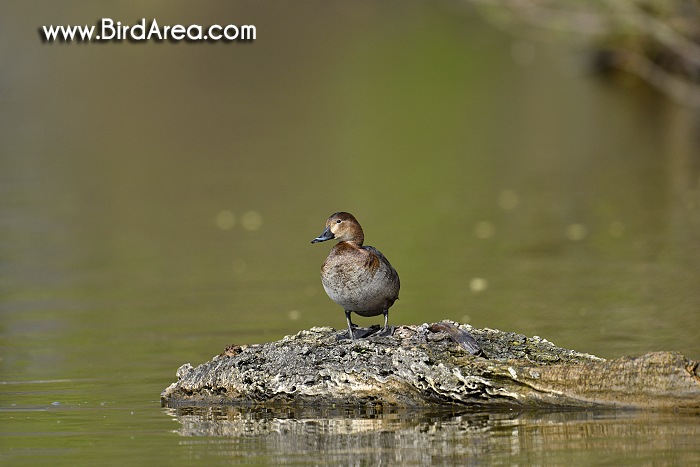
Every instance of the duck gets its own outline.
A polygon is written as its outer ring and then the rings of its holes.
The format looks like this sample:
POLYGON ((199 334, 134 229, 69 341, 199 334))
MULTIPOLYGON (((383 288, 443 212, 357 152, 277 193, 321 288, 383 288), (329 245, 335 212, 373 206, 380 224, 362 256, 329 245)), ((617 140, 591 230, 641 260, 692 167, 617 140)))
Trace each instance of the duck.
POLYGON ((398 273, 383 254, 372 246, 364 245, 364 233, 360 224, 352 214, 340 211, 332 214, 327 220, 323 232, 311 241, 312 244, 333 240, 338 241, 321 265, 321 277, 323 288, 329 297, 344 309, 348 327, 348 337, 354 341, 356 337, 354 331, 357 326, 351 321, 351 312, 364 317, 384 315, 384 326, 374 335, 387 336, 392 335, 392 330, 388 325, 389 309, 399 297, 400 281, 398 273))

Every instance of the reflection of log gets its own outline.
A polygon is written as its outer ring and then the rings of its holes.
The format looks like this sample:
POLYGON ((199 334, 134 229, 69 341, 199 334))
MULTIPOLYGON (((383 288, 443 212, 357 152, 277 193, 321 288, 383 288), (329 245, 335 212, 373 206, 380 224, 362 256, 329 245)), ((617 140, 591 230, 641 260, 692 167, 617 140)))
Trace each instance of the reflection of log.
POLYGON ((475 410, 471 408, 452 410, 413 410, 361 407, 337 408, 306 406, 277 406, 253 407, 227 406, 185 407, 166 411, 180 423, 175 432, 184 438, 178 442, 180 451, 190 451, 188 459, 227 459, 234 458, 240 464, 308 465, 311 458, 316 465, 537 465, 650 464, 650 458, 671 465, 698 465, 698 411, 580 410, 475 410))
POLYGON ((163 404, 172 407, 201 404, 242 403, 415 406, 429 404, 449 404, 495 406, 570 407, 700 407, 700 370, 698 364, 676 353, 662 352, 607 361, 593 356, 559 348, 544 339, 488 329, 478 330, 462 324, 459 329, 468 331, 482 348, 484 357, 471 355, 444 332, 432 333, 427 325, 397 327, 392 337, 372 337, 355 341, 338 340, 332 328, 313 328, 271 343, 228 348, 227 352, 195 368, 186 363, 178 371, 178 380, 161 394, 163 404))

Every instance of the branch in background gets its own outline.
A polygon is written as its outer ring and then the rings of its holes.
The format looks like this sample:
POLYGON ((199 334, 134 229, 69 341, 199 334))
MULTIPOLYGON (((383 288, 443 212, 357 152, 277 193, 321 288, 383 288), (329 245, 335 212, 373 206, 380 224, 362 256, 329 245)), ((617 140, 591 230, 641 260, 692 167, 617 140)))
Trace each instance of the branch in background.
POLYGON ((510 30, 513 24, 520 24, 585 38, 591 46, 606 56, 607 60, 597 63, 635 75, 659 90, 670 98, 681 104, 700 108, 700 2, 691 0, 601 0, 584 2, 572 0, 466 0, 492 22, 510 30))
POLYGON ((675 101, 682 104, 700 108, 700 85, 694 83, 675 74, 668 72, 662 67, 657 65, 644 55, 627 50, 621 50, 616 52, 617 57, 614 61, 618 68, 639 77, 662 92, 675 101))

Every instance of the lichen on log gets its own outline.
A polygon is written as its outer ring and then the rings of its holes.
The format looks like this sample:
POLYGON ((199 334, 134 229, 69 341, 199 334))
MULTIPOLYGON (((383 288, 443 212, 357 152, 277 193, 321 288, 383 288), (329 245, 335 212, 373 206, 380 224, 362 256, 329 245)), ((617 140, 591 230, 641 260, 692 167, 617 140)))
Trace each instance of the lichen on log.
POLYGON ((164 406, 174 407, 223 404, 269 404, 349 406, 382 405, 411 407, 429 405, 506 406, 533 407, 700 408, 700 370, 697 362, 673 352, 660 352, 609 360, 555 346, 545 339, 444 321, 433 325, 396 327, 392 336, 339 341, 337 331, 328 327, 315 327, 270 343, 246 346, 229 346, 224 353, 197 367, 186 363, 177 370, 178 380, 163 391, 161 399, 164 406), (446 331, 451 329, 470 334, 481 349, 477 356, 446 331))

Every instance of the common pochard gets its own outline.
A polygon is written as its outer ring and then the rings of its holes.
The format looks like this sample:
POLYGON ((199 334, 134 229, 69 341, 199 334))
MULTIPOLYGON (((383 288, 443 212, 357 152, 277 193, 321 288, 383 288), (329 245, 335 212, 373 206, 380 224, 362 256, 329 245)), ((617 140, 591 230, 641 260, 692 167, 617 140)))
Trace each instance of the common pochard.
POLYGON ((353 329, 357 327, 351 321, 351 312, 366 317, 384 315, 384 325, 377 335, 391 335, 391 330, 388 325, 388 315, 389 309, 399 297, 400 282, 398 274, 383 254, 372 246, 363 246, 364 238, 363 228, 352 214, 345 212, 336 212, 328 218, 324 231, 310 243, 315 243, 331 240, 338 240, 321 266, 321 276, 323 287, 330 298, 344 309, 347 321, 349 338, 355 340, 353 329))

